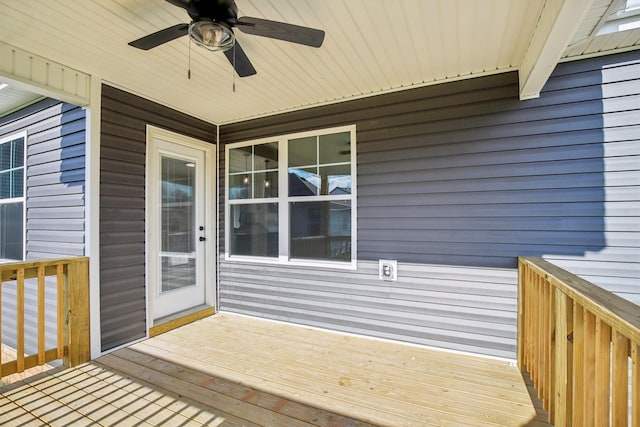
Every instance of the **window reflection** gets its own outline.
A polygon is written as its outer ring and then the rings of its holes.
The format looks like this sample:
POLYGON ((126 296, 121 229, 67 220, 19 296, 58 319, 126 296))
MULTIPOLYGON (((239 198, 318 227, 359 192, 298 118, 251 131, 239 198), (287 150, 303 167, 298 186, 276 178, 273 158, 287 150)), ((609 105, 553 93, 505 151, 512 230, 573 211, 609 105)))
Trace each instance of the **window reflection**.
POLYGON ((278 207, 277 203, 263 203, 259 204, 242 204, 230 206, 231 219, 230 236, 231 255, 274 257, 278 257, 278 207))
POLYGON ((347 261, 351 260, 351 202, 347 200, 327 202, 316 201, 310 202, 294 202, 290 204, 290 216, 292 220, 290 226, 290 258, 328 260, 347 261))
POLYGON ((337 195, 351 194, 352 187, 351 182, 350 165, 333 166, 312 168, 289 168, 289 196, 337 195))

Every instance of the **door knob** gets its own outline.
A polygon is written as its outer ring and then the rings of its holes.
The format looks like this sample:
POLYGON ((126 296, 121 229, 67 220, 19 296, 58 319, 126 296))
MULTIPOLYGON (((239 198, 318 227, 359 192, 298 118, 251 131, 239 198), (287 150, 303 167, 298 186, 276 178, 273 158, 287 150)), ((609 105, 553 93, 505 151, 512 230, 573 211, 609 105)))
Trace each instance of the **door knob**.
POLYGON ((199 238, 199 242, 200 240, 201 242, 206 240, 207 239, 203 236, 200 236, 199 238))

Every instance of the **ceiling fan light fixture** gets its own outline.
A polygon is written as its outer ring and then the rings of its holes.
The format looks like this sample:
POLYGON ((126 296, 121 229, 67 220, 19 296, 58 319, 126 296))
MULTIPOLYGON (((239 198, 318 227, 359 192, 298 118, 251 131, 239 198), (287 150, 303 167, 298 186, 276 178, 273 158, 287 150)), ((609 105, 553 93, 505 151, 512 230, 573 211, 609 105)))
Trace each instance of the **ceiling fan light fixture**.
POLYGON ((222 23, 210 21, 194 21, 189 26, 189 37, 198 45, 212 51, 226 51, 233 47, 235 43, 235 37, 230 27, 222 23))

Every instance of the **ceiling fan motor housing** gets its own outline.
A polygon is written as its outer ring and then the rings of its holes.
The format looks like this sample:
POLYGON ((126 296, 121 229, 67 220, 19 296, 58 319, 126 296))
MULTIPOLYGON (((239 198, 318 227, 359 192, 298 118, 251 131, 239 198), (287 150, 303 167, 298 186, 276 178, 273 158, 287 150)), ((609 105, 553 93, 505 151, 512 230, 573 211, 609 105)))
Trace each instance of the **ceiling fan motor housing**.
POLYGON ((235 36, 231 28, 223 22, 216 22, 212 20, 205 19, 203 20, 193 21, 189 26, 189 36, 197 45, 212 51, 226 51, 233 47, 235 43, 235 36))

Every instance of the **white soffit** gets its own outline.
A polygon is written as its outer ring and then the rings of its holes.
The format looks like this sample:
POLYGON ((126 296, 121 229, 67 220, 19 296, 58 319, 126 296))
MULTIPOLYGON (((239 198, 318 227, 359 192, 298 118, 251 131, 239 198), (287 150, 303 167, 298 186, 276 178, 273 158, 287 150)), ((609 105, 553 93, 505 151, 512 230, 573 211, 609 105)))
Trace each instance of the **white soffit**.
MULTIPOLYGON (((584 28, 579 16, 590 17, 589 2, 574 0, 275 0, 236 0, 240 16, 252 16, 322 29, 327 33, 323 46, 317 49, 250 35, 235 31, 241 45, 257 70, 257 75, 238 79, 224 55, 189 45, 186 36, 144 52, 128 46, 128 42, 172 25, 190 21, 185 11, 163 0, 0 0, 0 41, 36 56, 98 78, 107 83, 210 122, 221 124, 414 87, 507 71, 524 70, 526 93, 536 94, 576 33, 584 28), (190 62, 191 78, 186 78, 190 62)), ((610 0, 591 0, 599 4, 610 0)))

